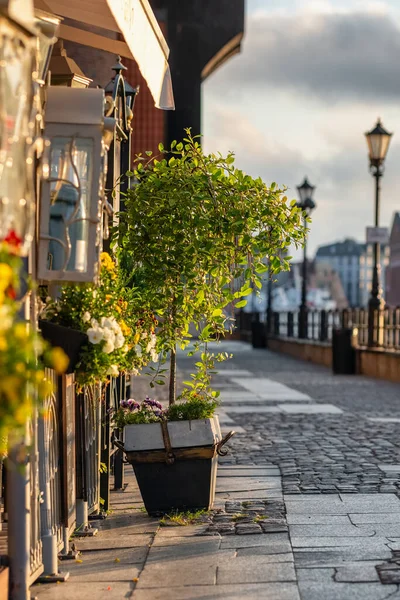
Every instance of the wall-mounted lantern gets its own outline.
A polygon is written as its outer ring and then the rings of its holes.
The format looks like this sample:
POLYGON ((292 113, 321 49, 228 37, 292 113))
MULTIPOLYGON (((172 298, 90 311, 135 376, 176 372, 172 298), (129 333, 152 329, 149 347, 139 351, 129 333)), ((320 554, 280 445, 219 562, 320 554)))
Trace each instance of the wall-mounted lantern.
POLYGON ((0 33, 1 37, 0 54, 0 241, 9 241, 20 255, 27 255, 33 238, 35 196, 34 177, 35 136, 36 130, 34 103, 35 95, 35 82, 37 78, 36 62, 37 40, 32 5, 28 0, 17 3, 0 1, 0 33))
POLYGON ((96 279, 99 254, 102 243, 102 214, 105 206, 104 187, 106 154, 108 145, 113 137, 115 119, 104 119, 104 91, 100 89, 80 89, 64 87, 49 87, 47 94, 45 138, 50 145, 49 164, 49 175, 42 185, 40 213, 40 233, 38 263, 38 278, 45 281, 92 281, 96 279))
POLYGON ((51 86, 63 86, 77 88, 88 88, 92 80, 85 75, 77 64, 72 58, 68 57, 67 52, 63 45, 63 41, 60 39, 54 47, 51 58, 49 67, 51 75, 51 86))

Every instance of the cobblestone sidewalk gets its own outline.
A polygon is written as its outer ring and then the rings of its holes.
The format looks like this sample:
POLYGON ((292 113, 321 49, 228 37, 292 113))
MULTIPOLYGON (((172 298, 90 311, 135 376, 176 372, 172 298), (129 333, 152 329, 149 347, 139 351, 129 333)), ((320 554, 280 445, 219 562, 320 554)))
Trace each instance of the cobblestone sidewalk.
MULTIPOLYGON (((141 509, 142 503, 130 468, 126 491, 112 494, 113 513, 104 521, 98 521, 99 534, 94 538, 76 540, 76 546, 83 552, 78 561, 60 565, 70 571, 70 579, 64 584, 34 586, 32 594, 40 600, 123 599, 145 600, 306 600, 400 600, 400 386, 361 377, 334 377, 328 370, 239 343, 226 342, 221 350, 236 354, 231 362, 223 364, 215 384, 221 391, 220 421, 224 430, 235 429, 237 434, 230 443, 230 454, 220 460, 215 510, 198 525, 183 527, 161 527, 158 520, 149 518, 141 509)), ((179 356, 180 381, 185 380, 191 369, 191 359, 179 356)), ((135 395, 142 395, 146 390, 143 378, 137 381, 135 395)))

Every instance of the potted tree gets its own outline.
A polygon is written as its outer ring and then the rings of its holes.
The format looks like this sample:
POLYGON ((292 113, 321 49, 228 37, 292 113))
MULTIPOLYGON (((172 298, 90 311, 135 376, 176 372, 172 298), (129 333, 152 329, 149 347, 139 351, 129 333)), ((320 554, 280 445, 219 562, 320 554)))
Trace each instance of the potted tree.
POLYGON ((157 336, 161 354, 169 353, 169 408, 164 412, 149 399, 140 405, 122 406, 117 416, 120 427, 124 426, 124 450, 135 471, 148 513, 167 512, 172 509, 207 508, 212 504, 216 472, 216 457, 222 443, 218 422, 214 415, 217 404, 218 392, 211 390, 210 379, 215 362, 227 358, 222 354, 214 356, 207 351, 207 342, 223 336, 230 321, 223 310, 232 302, 237 309, 247 304, 245 297, 261 286, 260 275, 266 271, 265 258, 273 274, 288 267, 289 258, 281 250, 304 241, 304 231, 300 212, 295 202, 288 203, 285 193, 274 184, 268 187, 260 178, 255 179, 235 168, 233 153, 225 156, 204 153, 197 139, 186 129, 187 137, 180 143, 173 142, 168 152, 160 143, 158 157, 153 157, 151 152, 136 157, 135 170, 131 175, 138 182, 126 194, 125 203, 126 211, 120 215, 120 223, 114 239, 118 243, 119 261, 131 273, 159 321, 157 336), (190 324, 195 324, 199 340, 192 351, 200 350, 196 371, 180 396, 176 397, 176 350, 178 345, 183 349, 190 343, 190 324))

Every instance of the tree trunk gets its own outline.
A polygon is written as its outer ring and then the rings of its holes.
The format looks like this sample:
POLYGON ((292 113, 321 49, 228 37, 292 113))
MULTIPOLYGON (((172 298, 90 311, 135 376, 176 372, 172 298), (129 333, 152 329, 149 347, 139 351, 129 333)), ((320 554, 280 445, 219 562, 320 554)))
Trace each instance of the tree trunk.
POLYGON ((175 403, 176 397, 176 346, 170 352, 170 367, 169 390, 169 404, 170 406, 175 403))

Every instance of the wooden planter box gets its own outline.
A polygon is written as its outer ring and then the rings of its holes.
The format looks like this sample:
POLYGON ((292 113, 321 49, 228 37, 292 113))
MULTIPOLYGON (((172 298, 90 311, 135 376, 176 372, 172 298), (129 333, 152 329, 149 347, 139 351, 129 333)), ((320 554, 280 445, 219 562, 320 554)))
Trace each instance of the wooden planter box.
POLYGON ((66 374, 73 373, 79 360, 81 347, 88 342, 88 336, 80 331, 66 327, 43 320, 39 320, 39 325, 43 338, 50 343, 52 347, 61 347, 70 360, 66 374))
POLYGON ((210 419, 134 425, 125 426, 123 447, 127 460, 133 467, 147 512, 151 515, 167 514, 173 511, 208 509, 212 507, 215 495, 218 451, 226 439, 222 440, 218 417, 210 419))

